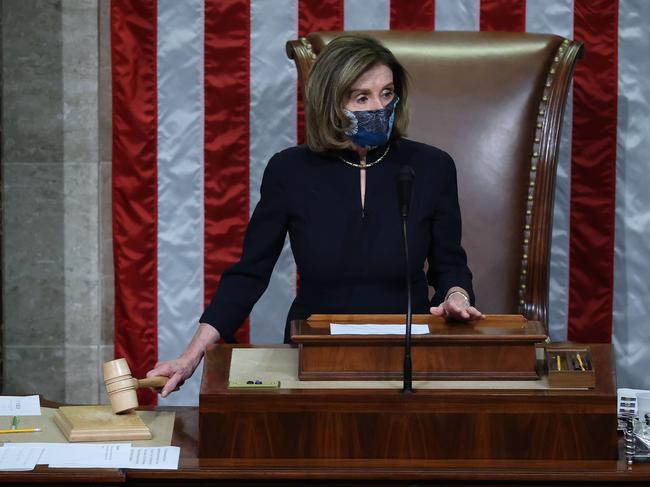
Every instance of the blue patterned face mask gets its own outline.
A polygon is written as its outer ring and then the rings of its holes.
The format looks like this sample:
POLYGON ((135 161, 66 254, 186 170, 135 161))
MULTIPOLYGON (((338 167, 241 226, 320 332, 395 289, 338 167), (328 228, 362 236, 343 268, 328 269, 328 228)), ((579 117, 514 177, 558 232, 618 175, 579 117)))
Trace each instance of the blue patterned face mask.
POLYGON ((345 132, 346 136, 358 147, 362 148, 371 149, 384 144, 390 139, 394 121, 395 113, 395 108, 400 98, 395 96, 385 107, 377 110, 351 111, 346 109, 342 110, 350 122, 350 126, 345 132))

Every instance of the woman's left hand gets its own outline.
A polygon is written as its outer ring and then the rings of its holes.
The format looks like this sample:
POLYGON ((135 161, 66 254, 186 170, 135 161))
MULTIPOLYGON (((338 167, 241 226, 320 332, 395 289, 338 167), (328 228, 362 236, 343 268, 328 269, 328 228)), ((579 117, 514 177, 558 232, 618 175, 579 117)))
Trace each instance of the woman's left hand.
POLYGON ((431 314, 435 316, 443 316, 448 319, 463 321, 478 320, 485 317, 481 312, 471 305, 467 293, 459 288, 455 290, 452 288, 448 294, 446 299, 438 306, 430 307, 431 314))

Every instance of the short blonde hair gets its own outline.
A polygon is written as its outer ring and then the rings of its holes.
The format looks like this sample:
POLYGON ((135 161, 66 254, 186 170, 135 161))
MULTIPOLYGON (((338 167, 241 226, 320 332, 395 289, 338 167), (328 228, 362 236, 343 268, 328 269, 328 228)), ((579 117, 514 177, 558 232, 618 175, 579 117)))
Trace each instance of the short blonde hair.
POLYGON ((344 133, 350 122, 343 112, 343 108, 349 96, 354 82, 369 69, 377 65, 385 65, 392 71, 395 93, 401 99, 396 107, 394 123, 391 140, 405 135, 408 124, 408 73, 391 52, 374 38, 363 35, 343 35, 332 40, 318 56, 312 67, 306 84, 305 97, 306 144, 314 152, 324 152, 349 148, 350 142, 344 133))

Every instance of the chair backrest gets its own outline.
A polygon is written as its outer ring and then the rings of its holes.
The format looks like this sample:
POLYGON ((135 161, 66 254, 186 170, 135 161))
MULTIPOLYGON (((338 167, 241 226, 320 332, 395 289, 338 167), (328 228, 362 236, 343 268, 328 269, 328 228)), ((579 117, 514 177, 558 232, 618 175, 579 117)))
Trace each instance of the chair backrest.
MULTIPOLYGON (((454 158, 458 172, 459 195, 463 220, 463 242, 473 274, 478 307, 486 313, 521 313, 529 318, 542 321, 547 328, 550 244, 556 167, 562 119, 574 66, 582 51, 582 44, 553 35, 520 33, 379 31, 368 32, 392 51, 411 75, 409 102, 411 111, 410 138, 442 148, 454 158)), ((305 38, 287 43, 287 54, 296 61, 301 87, 316 57, 326 44, 343 32, 312 33, 305 38)))

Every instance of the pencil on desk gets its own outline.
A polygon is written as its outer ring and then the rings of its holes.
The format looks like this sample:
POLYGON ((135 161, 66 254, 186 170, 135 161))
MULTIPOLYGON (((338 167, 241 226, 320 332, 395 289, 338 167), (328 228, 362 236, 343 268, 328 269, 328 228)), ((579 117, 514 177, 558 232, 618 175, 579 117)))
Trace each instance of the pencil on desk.
POLYGON ((0 429, 0 434, 25 433, 36 432, 40 432, 42 428, 20 428, 18 429, 0 429))
POLYGON ((584 371, 585 371, 585 369, 580 353, 577 353, 577 358, 580 365, 581 370, 584 371))

